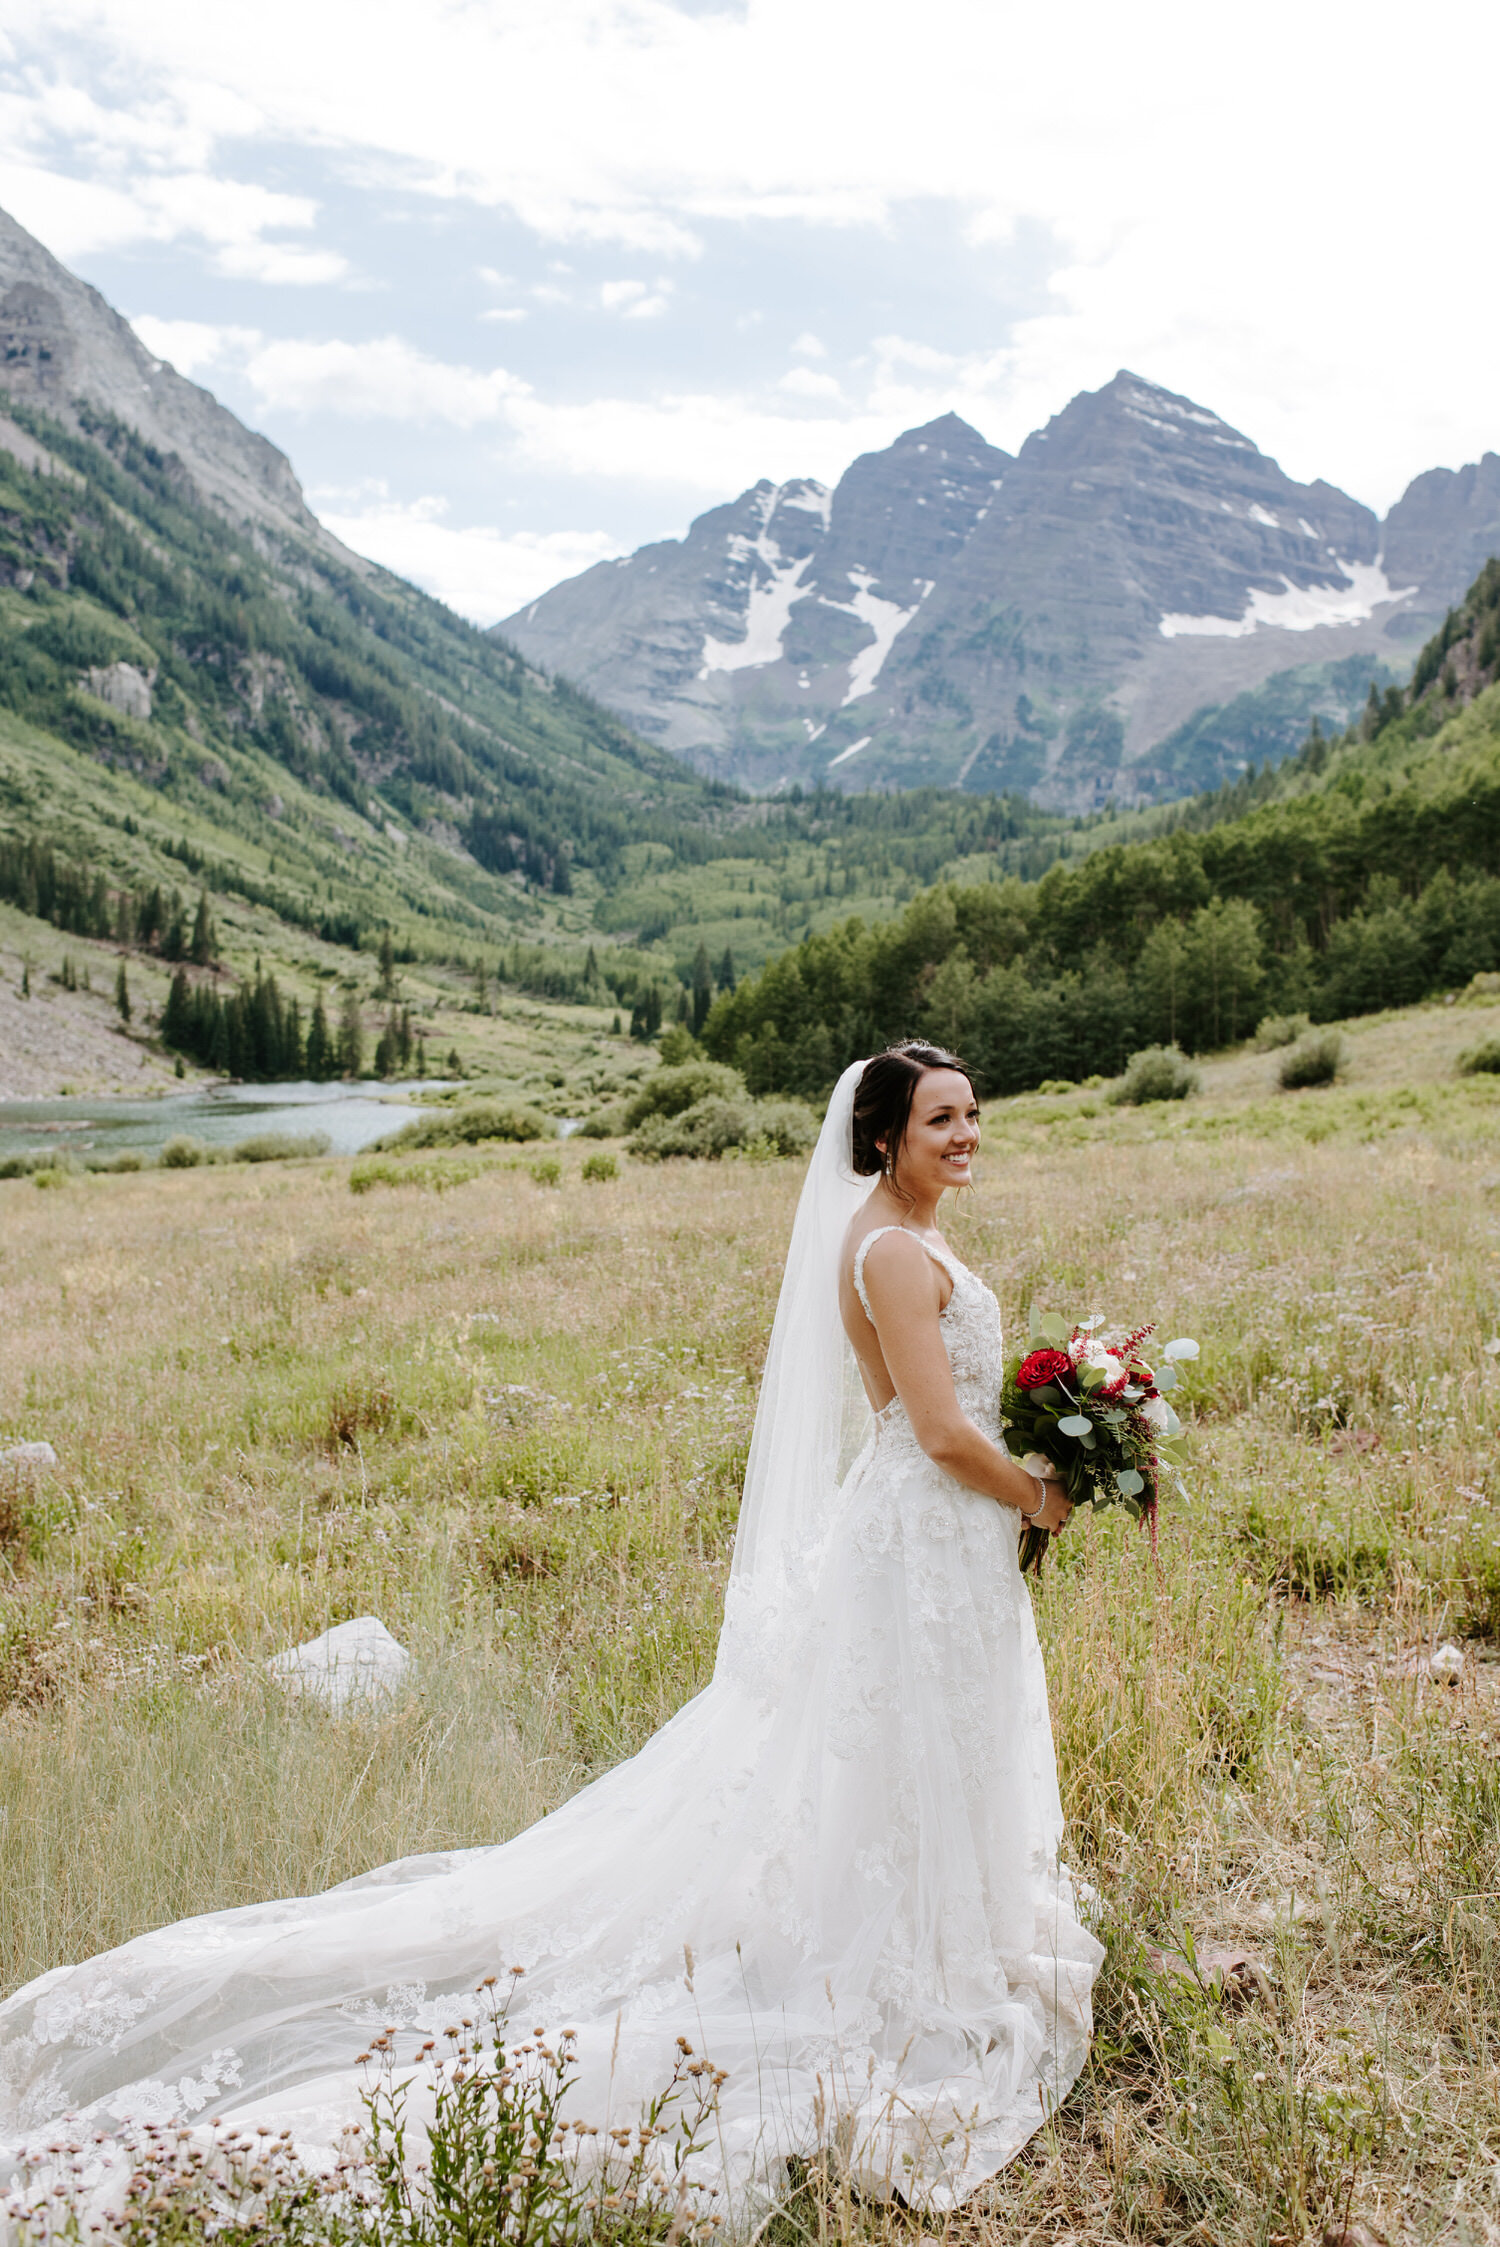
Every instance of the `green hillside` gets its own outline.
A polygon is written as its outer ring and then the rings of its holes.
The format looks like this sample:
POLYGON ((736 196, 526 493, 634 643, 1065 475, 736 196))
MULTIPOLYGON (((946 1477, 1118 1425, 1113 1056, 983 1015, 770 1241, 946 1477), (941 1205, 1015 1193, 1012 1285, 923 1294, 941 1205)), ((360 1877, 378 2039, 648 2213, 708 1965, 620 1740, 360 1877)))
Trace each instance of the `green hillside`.
POLYGON ((1065 824, 1023 805, 946 794, 751 802, 635 738, 609 713, 398 579, 311 540, 235 528, 196 499, 176 465, 121 425, 83 408, 76 431, 15 403, 9 417, 44 454, 36 469, 0 449, 0 896, 58 927, 176 961, 201 892, 213 897, 220 951, 191 965, 250 973, 262 953, 294 977, 319 944, 374 956, 387 939, 399 962, 449 965, 555 998, 633 1006, 649 991, 669 1017, 680 1004, 701 947, 737 973, 856 908, 873 920, 891 915, 922 885, 998 854, 1008 870, 1039 871, 1065 824))
POLYGON ((740 1065, 754 1090, 822 1091, 845 1060, 887 1038, 920 1029, 962 1049, 992 1092, 1121 1069, 1130 1052, 1160 1041, 1202 1052, 1244 1038, 1267 1013, 1330 1020, 1408 1003, 1500 968, 1500 564, 1493 560, 1417 661, 1409 688, 1373 689, 1363 720, 1334 741, 1315 730, 1293 761, 1163 816, 1146 840, 1097 846, 1030 883, 1013 878, 932 887, 888 927, 852 920, 795 948, 716 1003, 702 1034, 709 1053, 740 1065))

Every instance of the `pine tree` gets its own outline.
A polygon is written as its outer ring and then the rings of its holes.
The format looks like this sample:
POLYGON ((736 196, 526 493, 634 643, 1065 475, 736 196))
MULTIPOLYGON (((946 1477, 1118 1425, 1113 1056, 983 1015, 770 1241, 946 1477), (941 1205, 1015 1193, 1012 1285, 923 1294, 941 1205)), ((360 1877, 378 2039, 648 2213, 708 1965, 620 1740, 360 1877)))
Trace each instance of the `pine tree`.
POLYGON ((199 966, 210 964, 217 950, 217 938, 206 890, 201 894, 194 920, 190 948, 191 959, 199 966))
POLYGON ((417 1074, 420 1079, 425 1079, 428 1073, 427 1052, 424 1036, 417 1039, 417 1074))
POLYGON ((393 944, 390 932, 388 928, 382 932, 379 950, 379 994, 387 998, 393 994, 395 965, 393 944))
POLYGON ((388 1021, 377 1042, 374 1055, 374 1071, 377 1078, 386 1081, 394 1072, 396 1053, 396 1040, 391 1023, 388 1021))
POLYGON ((318 1082, 325 1082, 334 1075, 336 1062, 321 994, 315 1002, 307 1037, 304 1065, 308 1079, 318 1082))
POLYGON ((401 1011, 397 1025, 399 1064, 404 1070, 410 1066, 412 1054, 413 1037, 410 1006, 404 1006, 401 1011))
POLYGON ((727 945, 725 952, 716 972, 716 983, 719 991, 732 993, 736 987, 736 974, 731 950, 727 945))
POLYGON ((337 1054, 338 1065, 342 1074, 353 1077, 361 1073, 364 1060, 364 1035, 358 995, 352 991, 346 994, 341 1010, 337 1054))
POLYGON ((713 997, 713 981, 706 946, 700 940, 694 957, 692 969, 692 1003, 691 1026, 695 1037, 701 1032, 711 1006, 713 997))
POLYGON ((23 969, 20 990, 20 996, 28 1000, 31 995, 29 969, 29 961, 23 961, 23 969))
POLYGON ((161 1018, 160 1032, 164 1045, 180 1050, 192 1034, 192 1001, 186 971, 179 966, 172 980, 167 1001, 161 1018))
POLYGON ((128 1025, 132 1018, 132 1008, 127 977, 126 963, 123 957, 119 961, 115 986, 115 1003, 121 1020, 128 1025))
POLYGON ((622 1025, 620 1013, 616 1011, 612 1019, 610 1034, 617 1037, 622 1034, 622 1025))

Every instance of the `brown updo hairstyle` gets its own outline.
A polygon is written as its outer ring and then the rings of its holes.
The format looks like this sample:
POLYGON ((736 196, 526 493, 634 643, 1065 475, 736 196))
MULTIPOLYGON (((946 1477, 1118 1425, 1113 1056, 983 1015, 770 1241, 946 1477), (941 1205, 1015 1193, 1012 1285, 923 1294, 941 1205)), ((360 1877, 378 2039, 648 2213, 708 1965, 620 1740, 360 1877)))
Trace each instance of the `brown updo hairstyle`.
POLYGON ((907 1130, 914 1093, 921 1076, 935 1069, 954 1069, 972 1082, 971 1072, 958 1056, 924 1041, 906 1039, 868 1060, 855 1090, 852 1117, 852 1167, 859 1176, 875 1176, 888 1169, 894 1175, 907 1130))

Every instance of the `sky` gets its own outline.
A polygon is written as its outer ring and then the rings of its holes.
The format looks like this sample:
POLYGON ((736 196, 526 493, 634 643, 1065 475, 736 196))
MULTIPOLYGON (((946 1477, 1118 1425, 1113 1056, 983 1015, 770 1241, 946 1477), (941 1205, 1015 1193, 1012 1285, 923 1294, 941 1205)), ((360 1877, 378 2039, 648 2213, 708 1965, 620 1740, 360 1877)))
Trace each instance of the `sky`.
POLYGON ((287 451, 318 514, 346 541, 487 624, 592 562, 665 536, 763 476, 836 478, 854 456, 952 408, 1006 449, 1123 366, 1213 408, 1304 481, 1322 476, 1383 511, 1416 473, 1500 449, 1500 309, 1487 272, 1500 14, 1487 0, 1262 0, 1254 10, 1145 0, 472 0, 7 0, 0 22, 0 204, 130 318, 145 342, 287 451))

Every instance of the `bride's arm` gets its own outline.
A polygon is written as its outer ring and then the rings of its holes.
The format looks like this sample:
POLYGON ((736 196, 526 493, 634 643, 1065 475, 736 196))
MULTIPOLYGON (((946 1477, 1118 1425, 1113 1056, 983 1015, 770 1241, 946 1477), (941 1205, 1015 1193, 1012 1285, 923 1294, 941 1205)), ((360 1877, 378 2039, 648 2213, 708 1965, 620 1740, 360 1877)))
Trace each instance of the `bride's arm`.
POLYGON ((991 1440, 961 1410, 941 1330, 942 1284, 938 1267, 915 1238, 893 1231, 875 1242, 865 1258, 864 1277, 873 1322, 888 1371, 922 1450, 939 1466, 969 1488, 1028 1515, 1049 1530, 1063 1527, 1072 1511, 1059 1486, 1048 1483, 1046 1504, 1039 1512, 1037 1480, 991 1440))

